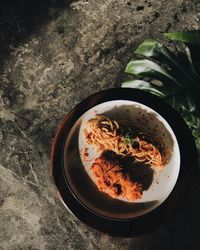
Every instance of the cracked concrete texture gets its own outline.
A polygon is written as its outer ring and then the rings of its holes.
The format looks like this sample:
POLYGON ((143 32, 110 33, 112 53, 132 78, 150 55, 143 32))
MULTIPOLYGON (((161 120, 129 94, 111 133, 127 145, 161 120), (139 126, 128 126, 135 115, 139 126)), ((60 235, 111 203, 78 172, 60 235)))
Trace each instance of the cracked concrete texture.
POLYGON ((176 31, 186 29, 200 29, 200 2, 196 0, 178 0, 118 1, 114 0, 46 1, 30 1, 28 5, 25 0, 20 1, 7 1, 3 3, 0 12, 0 55, 1 59, 0 72, 0 207, 0 249, 136 249, 184 249, 193 248, 200 243, 198 236, 198 231, 200 220, 199 214, 200 204, 195 201, 195 196, 199 194, 200 188, 198 184, 192 195, 190 201, 177 219, 153 233, 131 239, 116 239, 100 233, 84 225, 69 214, 58 200, 50 176, 49 165, 50 143, 57 125, 71 108, 87 96, 103 89, 119 86, 126 77, 123 72, 126 64, 131 58, 134 50, 144 38, 157 38, 162 40, 162 33, 168 31, 176 31))

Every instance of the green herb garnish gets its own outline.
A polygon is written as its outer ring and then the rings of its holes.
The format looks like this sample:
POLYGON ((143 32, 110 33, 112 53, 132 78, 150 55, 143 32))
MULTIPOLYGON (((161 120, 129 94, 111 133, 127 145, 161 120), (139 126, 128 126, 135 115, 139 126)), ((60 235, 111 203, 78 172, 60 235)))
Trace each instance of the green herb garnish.
POLYGON ((134 148, 139 148, 139 144, 134 138, 134 137, 128 134, 127 134, 123 137, 123 141, 125 145, 129 144, 130 145, 134 148))
POLYGON ((129 135, 127 134, 123 137, 123 141, 125 145, 129 144, 133 144, 132 143, 134 139, 129 135))

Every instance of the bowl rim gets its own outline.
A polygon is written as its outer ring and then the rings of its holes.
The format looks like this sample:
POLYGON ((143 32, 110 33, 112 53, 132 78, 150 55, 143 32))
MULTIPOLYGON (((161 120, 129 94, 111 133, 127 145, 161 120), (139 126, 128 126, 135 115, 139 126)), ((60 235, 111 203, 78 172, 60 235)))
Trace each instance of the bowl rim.
MULTIPOLYGON (((71 110, 65 117, 62 122, 58 127, 54 138, 52 142, 51 151, 51 175, 60 198, 65 205, 74 215, 87 224, 102 231, 122 236, 128 235, 139 232, 143 232, 146 231, 139 226, 139 230, 129 230, 133 233, 126 231, 124 226, 129 227, 137 226, 142 222, 148 224, 147 228, 153 228, 157 225, 162 224, 165 216, 168 217, 174 213, 175 209, 179 207, 182 200, 185 200, 186 194, 190 192, 197 167, 197 152, 193 137, 189 129, 179 114, 173 109, 158 97, 138 89, 126 88, 116 88, 112 89, 109 89, 93 94, 82 101, 71 110), (174 187, 166 200, 159 205, 159 206, 145 214, 134 218, 125 218, 121 219, 117 218, 113 218, 101 215, 92 210, 82 203, 74 193, 69 184, 63 170, 63 150, 67 136, 75 123, 81 116, 91 108, 99 104, 114 100, 126 100, 138 102, 147 106, 152 109, 164 118, 171 128, 175 135, 178 143, 181 159, 179 174, 174 187), (97 225, 95 221, 99 221, 100 224, 116 224, 116 222, 120 223, 124 225, 123 230, 112 230, 102 226, 97 225), (191 157, 190 162, 186 155, 186 147, 182 144, 186 142, 190 145, 187 148, 187 155, 191 157), (161 217, 158 223, 151 223, 156 216, 161 217), (185 181, 189 183, 189 185, 182 185, 185 181), (188 168, 188 164, 191 164, 190 168, 188 168), (68 197, 65 196, 67 192, 68 197)), ((113 226, 109 225, 109 228, 113 228, 113 226)))

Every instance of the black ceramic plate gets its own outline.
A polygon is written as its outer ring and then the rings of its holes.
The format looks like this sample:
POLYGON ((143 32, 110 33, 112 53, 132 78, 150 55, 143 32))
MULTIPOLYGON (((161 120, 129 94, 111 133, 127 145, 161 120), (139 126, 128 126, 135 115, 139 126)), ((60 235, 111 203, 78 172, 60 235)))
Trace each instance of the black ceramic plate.
MULTIPOLYGON (((62 123, 58 128, 52 144, 51 155, 51 174, 54 180, 60 199, 73 214, 83 222, 101 231, 114 236, 128 237, 145 233, 153 230, 163 223, 174 214, 178 209, 184 205, 191 189, 194 179, 195 173, 197 169, 197 154, 194 141, 190 131, 185 123, 178 113, 166 104, 159 98, 153 95, 140 90, 125 88, 118 89, 111 89, 100 92, 88 97, 75 107, 64 119, 62 123), (128 100, 143 104, 152 109, 163 117, 167 121, 176 137, 178 144, 181 158, 179 175, 175 185, 169 196, 167 198, 163 203, 153 210, 144 215, 135 217, 127 216, 116 217, 114 216, 107 216, 98 212, 98 209, 93 209, 85 202, 78 197, 73 186, 72 186, 66 173, 66 159, 65 144, 69 134, 74 125, 81 116, 90 109, 95 106, 113 100, 128 100)), ((85 185, 83 180, 89 179, 86 173, 79 175, 75 184, 76 186, 85 185)), ((124 213, 126 213, 126 209, 124 209, 124 213)))

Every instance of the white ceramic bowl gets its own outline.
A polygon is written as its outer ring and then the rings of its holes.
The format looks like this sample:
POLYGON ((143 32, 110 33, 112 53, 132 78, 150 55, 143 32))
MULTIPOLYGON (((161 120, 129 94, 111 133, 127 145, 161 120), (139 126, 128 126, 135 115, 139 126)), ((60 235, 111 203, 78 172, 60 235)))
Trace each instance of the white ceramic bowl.
MULTIPOLYGON (((97 114, 105 115, 116 120, 128 120, 135 126, 141 128, 141 130, 154 135, 155 137, 164 142, 165 148, 171 152, 167 163, 162 171, 158 170, 154 170, 152 173, 152 182, 148 189, 144 191, 141 199, 135 201, 131 204, 139 209, 134 209, 134 213, 130 213, 132 217, 137 217, 145 214, 151 211, 163 203, 167 198, 173 189, 177 180, 180 168, 180 153, 178 143, 175 135, 172 129, 166 120, 159 114, 152 109, 143 104, 137 102, 125 100, 114 100, 112 101, 104 102, 90 109, 79 118, 71 130, 67 139, 65 150, 68 150, 74 138, 78 136, 78 148, 74 149, 73 153, 74 157, 68 159, 74 161, 74 158, 80 157, 76 154, 78 149, 82 161, 81 166, 86 172, 90 180, 95 183, 96 181, 90 169, 93 162, 96 158, 100 156, 92 147, 88 145, 85 139, 83 130, 86 128, 86 122, 97 114), (90 162, 86 161, 81 153, 85 148, 89 148, 89 154, 90 162)), ((95 206, 92 201, 88 202, 81 194, 77 192, 78 198, 85 203, 92 209, 98 210, 95 206)), ((105 216, 108 215, 106 211, 99 210, 100 214, 105 216)), ((70 184, 74 187, 73 178, 69 178, 70 184)), ((130 203, 128 200, 122 199, 120 200, 124 203, 130 203)), ((68 166, 75 164, 69 161, 68 160, 68 166)), ((105 196, 108 200, 113 199, 105 195, 105 196)), ((122 213, 121 218, 125 217, 122 213)), ((70 154, 72 154, 71 150, 70 154)))

